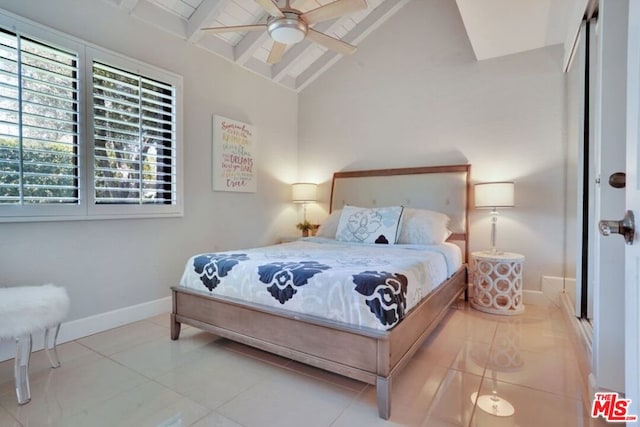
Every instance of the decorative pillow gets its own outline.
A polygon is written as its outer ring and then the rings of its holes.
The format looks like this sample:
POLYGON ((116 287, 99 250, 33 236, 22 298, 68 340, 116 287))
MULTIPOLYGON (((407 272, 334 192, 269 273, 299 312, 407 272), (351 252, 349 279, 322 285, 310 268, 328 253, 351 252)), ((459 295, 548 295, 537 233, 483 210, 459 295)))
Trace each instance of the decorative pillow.
POLYGON ((335 238, 342 210, 334 210, 329 216, 320 226, 316 235, 316 236, 321 237, 333 239, 335 238))
POLYGON ((363 208, 351 206, 345 206, 342 210, 336 234, 336 240, 349 242, 364 243, 395 244, 403 210, 402 206, 376 208, 363 208))
POLYGON ((451 233, 447 228, 450 218, 445 214, 429 210, 406 208, 403 214, 397 243, 402 244, 438 244, 443 242, 449 237, 451 233))

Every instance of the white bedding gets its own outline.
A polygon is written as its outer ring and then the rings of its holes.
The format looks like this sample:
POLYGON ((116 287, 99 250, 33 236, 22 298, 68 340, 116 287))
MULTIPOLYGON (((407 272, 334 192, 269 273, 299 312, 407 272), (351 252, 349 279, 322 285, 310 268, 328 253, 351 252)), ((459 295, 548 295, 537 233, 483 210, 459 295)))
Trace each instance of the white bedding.
POLYGON ((384 245, 338 242, 331 239, 309 238, 289 243, 261 248, 196 255, 188 260, 179 285, 204 292, 332 320, 352 325, 387 331, 397 324, 411 308, 458 270, 462 263, 461 251, 456 245, 448 243, 437 245, 384 245))

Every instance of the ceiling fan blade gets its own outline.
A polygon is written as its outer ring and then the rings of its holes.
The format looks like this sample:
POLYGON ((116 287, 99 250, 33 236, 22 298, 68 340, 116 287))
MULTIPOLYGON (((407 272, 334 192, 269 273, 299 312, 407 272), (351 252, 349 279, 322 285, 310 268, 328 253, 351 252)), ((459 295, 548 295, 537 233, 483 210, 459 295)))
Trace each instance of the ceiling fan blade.
POLYGON ((356 47, 340 40, 332 37, 325 34, 309 28, 307 35, 307 38, 329 49, 337 52, 343 54, 348 55, 352 54, 356 51, 356 47))
POLYGON ((259 25, 244 25, 238 26, 216 27, 203 28, 200 30, 215 33, 236 32, 249 31, 266 30, 266 25, 263 24, 259 25))
POLYGON ((287 45, 282 43, 276 42, 274 40, 273 46, 270 52, 269 56, 266 63, 273 64, 280 62, 283 56, 286 49, 287 45))
POLYGON ((283 17, 285 16, 278 6, 275 0, 255 0, 258 4, 264 8, 269 14, 275 17, 283 17))
POLYGON ((337 0, 333 2, 304 13, 300 17, 308 24, 313 24, 335 18, 367 8, 366 0, 337 0))

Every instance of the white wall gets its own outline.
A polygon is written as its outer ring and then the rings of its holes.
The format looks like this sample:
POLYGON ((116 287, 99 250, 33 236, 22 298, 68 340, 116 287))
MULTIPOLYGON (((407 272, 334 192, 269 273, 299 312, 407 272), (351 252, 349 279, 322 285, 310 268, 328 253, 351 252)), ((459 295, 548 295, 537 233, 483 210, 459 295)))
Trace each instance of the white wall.
POLYGON ((188 255, 200 252, 252 246, 274 242, 280 235, 293 233, 297 213, 290 201, 290 183, 297 179, 297 95, 169 34, 129 16, 121 10, 101 0, 63 0, 29 1, 0 0, 0 7, 55 29, 181 75, 184 79, 184 167, 185 213, 184 218, 0 224, 0 285, 30 285, 51 282, 66 286, 72 299, 69 321, 169 296, 169 287, 178 283, 188 255), (256 194, 211 192, 211 117, 213 113, 252 123, 258 129, 258 190, 256 194))
MULTIPOLYGON (((467 36, 454 0, 421 0, 410 2, 362 43, 354 56, 343 59, 301 93, 299 101, 299 161, 300 179, 328 183, 334 171, 364 168, 381 168, 456 163, 471 163, 473 181, 516 180, 516 208, 503 210, 498 225, 498 249, 520 252, 526 256, 524 288, 539 290, 542 275, 561 276, 563 272, 563 212, 565 152, 564 147, 564 77, 561 71, 563 50, 558 46, 477 62, 467 36)), ((490 222, 486 211, 474 211, 471 220, 471 250, 477 250, 489 247, 490 222)), ((324 217, 325 213, 316 207, 310 214, 312 219, 324 217)), ((323 198, 328 201, 330 185, 322 185, 323 198)))
MULTIPOLYGON (((281 235, 290 235, 298 213, 290 203, 290 183, 298 179, 328 183, 335 170, 470 162, 475 181, 516 179, 516 208, 504 211, 498 227, 498 247, 526 254, 525 288, 538 289, 541 275, 559 276, 562 272, 563 78, 561 71, 562 48, 550 48, 486 61, 476 62, 454 0, 422 0, 411 2, 361 44, 355 56, 344 58, 299 95, 292 93, 139 20, 102 0, 72 0, 26 1, 0 0, 0 7, 101 46, 184 76, 184 112, 185 218, 0 224, 0 284, 22 285, 54 282, 68 287, 72 299, 71 320, 166 297, 170 286, 178 282, 186 257, 194 252, 238 248, 273 242, 281 235), (259 185, 256 194, 211 192, 211 116, 212 112, 252 123, 258 127, 259 185)), ((471 249, 486 248, 489 242, 489 219, 484 211, 472 215, 471 249)), ((309 219, 319 221, 326 213, 311 205, 309 219)), ((324 199, 328 198, 328 185, 323 186, 324 199)))
MULTIPOLYGON (((574 6, 575 0, 469 0, 456 0, 459 9, 477 59, 488 59, 565 42, 568 17, 574 6)), ((583 4, 582 12, 586 9, 583 4)))

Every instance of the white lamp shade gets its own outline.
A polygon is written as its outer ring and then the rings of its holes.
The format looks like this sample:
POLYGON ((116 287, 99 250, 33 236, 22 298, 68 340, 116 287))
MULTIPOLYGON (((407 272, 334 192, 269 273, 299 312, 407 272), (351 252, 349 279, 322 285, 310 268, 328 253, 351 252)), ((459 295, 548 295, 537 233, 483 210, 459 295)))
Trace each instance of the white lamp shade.
POLYGON ((294 44, 302 41, 306 37, 308 30, 308 25, 303 20, 299 19, 298 14, 285 11, 284 14, 285 16, 281 18, 272 18, 268 20, 267 30, 271 37, 274 41, 288 45, 294 44))
POLYGON ((295 203, 302 203, 315 202, 317 199, 317 185, 312 183, 293 183, 292 186, 292 201, 295 203))
POLYGON ((298 43, 305 39, 305 32, 300 29, 296 27, 290 27, 282 26, 272 30, 270 33, 271 37, 277 42, 289 45, 298 43))
POLYGON ((488 182, 488 183, 475 184, 475 208, 487 208, 510 207, 514 206, 514 182, 488 182))

